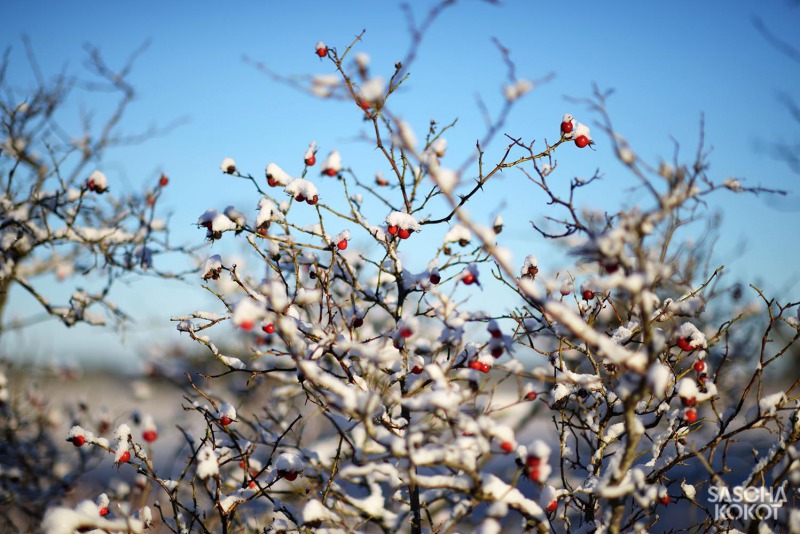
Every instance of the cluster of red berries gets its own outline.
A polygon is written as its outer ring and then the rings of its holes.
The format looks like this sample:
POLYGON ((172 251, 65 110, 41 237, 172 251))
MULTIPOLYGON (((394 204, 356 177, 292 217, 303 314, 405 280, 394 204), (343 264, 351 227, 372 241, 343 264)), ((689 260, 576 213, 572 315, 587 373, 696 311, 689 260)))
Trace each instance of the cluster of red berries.
POLYGON ((387 231, 390 235, 395 236, 395 235, 404 240, 409 238, 411 235, 411 231, 406 228, 401 228, 396 225, 390 225, 387 227, 387 231))
POLYGON ((485 373, 487 373, 491 370, 491 366, 489 364, 481 362, 477 360, 473 360, 468 363, 468 367, 475 370, 485 373))

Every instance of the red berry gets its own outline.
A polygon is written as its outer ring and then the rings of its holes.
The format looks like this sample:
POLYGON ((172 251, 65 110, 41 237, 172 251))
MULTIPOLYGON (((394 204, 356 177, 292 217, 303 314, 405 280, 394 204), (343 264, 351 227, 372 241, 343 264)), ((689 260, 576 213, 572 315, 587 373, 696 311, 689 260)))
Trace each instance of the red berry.
POLYGON ((313 154, 308 157, 304 159, 304 161, 305 165, 309 166, 313 166, 316 162, 316 158, 314 154, 313 154))
POLYGON ((328 54, 328 50, 327 47, 320 47, 316 49, 316 53, 320 58, 324 57, 328 54))
POLYGON ((491 351, 491 355, 495 358, 499 358, 503 355, 504 349, 502 345, 501 346, 497 346, 492 348, 491 351))
POLYGON ((697 420, 698 416, 696 410, 692 409, 688 409, 685 413, 684 417, 687 422, 689 423, 693 423, 697 420))
POLYGON ((540 457, 528 454, 526 458, 526 466, 530 468, 537 468, 541 465, 542 461, 540 457))
POLYGON ((301 193, 299 193, 295 196, 295 200, 299 202, 302 202, 306 200, 305 196, 301 193))
POLYGON ((162 174, 159 180, 159 186, 164 187, 168 185, 169 181, 169 180, 167 176, 168 175, 162 174))
POLYGON ((500 445, 501 450, 505 452, 506 453, 511 453, 513 450, 513 445, 511 442, 507 441, 503 441, 500 445))
POLYGON ((403 327, 400 331, 399 333, 402 338, 406 338, 406 339, 412 336, 413 332, 411 328, 407 327, 403 327))
POLYGON ((677 340, 677 344, 680 349, 687 352, 690 352, 694 350, 694 348, 691 344, 691 343, 690 339, 686 338, 680 338, 677 340))
POLYGON ((584 300, 590 300, 594 298, 594 292, 590 290, 587 289, 582 292, 582 296, 584 300))
POLYGON ((467 272, 463 275, 462 280, 462 282, 466 285, 471 285, 476 282, 476 278, 473 272, 467 272))
POLYGON ((252 329, 255 323, 251 320, 244 320, 239 324, 240 328, 246 331, 248 331, 252 329))
POLYGON ((126 463, 130 461, 131 456, 130 452, 126 449, 121 455, 118 461, 120 463, 126 463))
POLYGON ((696 402, 696 398, 694 397, 690 397, 686 398, 681 398, 683 405, 689 407, 695 406, 696 402))
POLYGON ((145 430, 142 435, 145 442, 151 443, 154 442, 157 438, 157 434, 156 430, 148 429, 150 430, 145 430))
POLYGON ((412 368, 411 373, 414 374, 418 375, 422 373, 423 369, 421 366, 417 365, 416 365, 412 368))
POLYGON ((85 444, 85 437, 82 435, 77 435, 70 438, 70 440, 75 447, 80 447, 85 444))
POLYGON ((353 327, 358 328, 359 328, 363 325, 364 321, 362 317, 355 317, 352 322, 353 327))
POLYGON ((496 338, 495 339, 503 337, 502 336, 502 331, 498 329, 494 329, 489 331, 492 338, 496 338))
POLYGON ((265 333, 269 334, 273 334, 275 331, 275 327, 273 323, 269 323, 263 326, 262 325, 262 329, 265 333))
POLYGON ((398 233, 398 226, 394 225, 389 225, 387 229, 387 231, 390 235, 394 235, 398 233))
POLYGON ((222 415, 219 420, 221 425, 223 426, 227 426, 231 424, 232 423, 232 419, 227 415, 222 415))
POLYGON ((482 363, 476 360, 473 360, 468 363, 468 367, 475 370, 480 371, 482 371, 483 365, 482 363))
POLYGON ((347 248, 348 244, 347 240, 345 239, 343 239, 337 243, 337 248, 340 250, 344 250, 347 248))
POLYGON ((275 187, 279 185, 278 181, 271 177, 268 177, 267 180, 268 185, 271 187, 275 187))
POLYGON ((357 102, 358 106, 362 108, 362 109, 366 111, 370 109, 373 105, 368 101, 359 99, 357 102))
POLYGON ((338 173, 338 171, 332 168, 327 168, 322 171, 322 174, 332 177, 336 176, 338 173))
POLYGON ((431 273, 430 277, 429 278, 430 282, 435 285, 439 284, 441 281, 441 276, 437 273, 431 273))
POLYGON ((700 360, 699 360, 694 363, 693 367, 696 372, 701 373, 705 370, 706 366, 704 361, 700 360))
POLYGON ((584 135, 581 135, 576 138, 574 142, 577 147, 582 148, 583 148, 589 145, 590 143, 589 139, 584 135))
POLYGON ((296 480, 298 473, 293 471, 289 471, 287 472, 283 471, 279 471, 279 475, 289 481, 293 481, 296 480))
POLYGON ((319 199, 318 195, 315 195, 311 198, 306 200, 309 205, 316 205, 319 199))
POLYGON ((404 228, 401 228, 398 230, 398 234, 401 239, 407 239, 410 237, 411 233, 408 229, 404 228))
POLYGON ((526 394, 525 398, 530 401, 536 400, 537 396, 536 392, 532 391, 530 391, 526 394))
POLYGON ((528 476, 531 481, 538 482, 540 478, 540 470, 537 468, 529 469, 528 476))
POLYGON ((486 363, 482 363, 481 366, 481 372, 486 373, 487 373, 491 370, 491 366, 490 365, 486 363))
POLYGON ((104 516, 108 515, 109 511, 107 507, 103 507, 99 509, 99 515, 102 517, 106 517, 104 516))
POLYGON ((552 512, 556 510, 558 505, 557 500, 553 499, 548 505, 546 509, 547 511, 548 512, 552 512))
POLYGON ((573 125, 571 121, 563 121, 561 124, 561 132, 567 134, 572 132, 573 130, 573 125))
POLYGON ((670 502, 670 497, 668 494, 659 498, 659 502, 664 505, 668 505, 670 502))

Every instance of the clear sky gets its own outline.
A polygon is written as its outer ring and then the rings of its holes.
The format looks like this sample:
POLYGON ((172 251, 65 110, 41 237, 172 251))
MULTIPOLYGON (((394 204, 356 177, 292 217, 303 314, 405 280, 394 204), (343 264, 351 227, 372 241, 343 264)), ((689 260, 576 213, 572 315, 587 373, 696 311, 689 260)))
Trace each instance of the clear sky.
MULTIPOLYGON (((710 175, 720 181, 732 175, 751 185, 787 189, 793 194, 777 200, 722 193, 714 198, 725 220, 717 251, 740 280, 757 281, 795 301, 800 295, 797 228, 800 221, 799 177, 763 147, 784 140, 795 142, 800 130, 776 97, 782 91, 800 100, 800 66, 776 51, 755 28, 752 17, 759 17, 772 32, 800 49, 800 5, 784 0, 679 2, 555 2, 511 1, 496 5, 466 0, 447 10, 426 35, 404 91, 393 100, 392 109, 422 133, 431 117, 444 124, 458 117, 457 129, 447 136, 453 161, 467 157, 484 130, 477 94, 493 114, 502 107, 506 69, 491 39, 496 36, 511 52, 519 78, 540 79, 552 72, 556 76, 520 102, 502 132, 539 141, 557 139, 560 118, 567 110, 591 126, 598 119, 582 104, 565 99, 591 97, 593 84, 616 91, 608 104, 616 129, 627 138, 638 155, 653 164, 672 158, 676 139, 687 162, 696 151, 702 115, 707 146, 712 147, 710 175)), ((29 36, 43 72, 55 73, 65 65, 81 74, 84 42, 100 47, 110 65, 119 65, 147 39, 151 44, 136 64, 131 80, 140 93, 122 127, 132 133, 186 118, 185 122, 165 136, 109 153, 103 169, 118 189, 140 190, 164 171, 172 180, 161 201, 172 211, 175 239, 197 244, 205 235, 192 225, 206 208, 222 209, 229 204, 253 210, 258 199, 248 184, 224 179, 217 168, 223 157, 234 157, 241 168, 259 177, 268 161, 275 161, 292 174, 300 173, 299 158, 312 138, 319 142, 322 157, 333 147, 341 150, 345 164, 367 179, 377 170, 372 150, 355 139, 364 126, 353 105, 313 99, 269 78, 242 59, 245 55, 284 75, 330 73, 332 66, 313 55, 318 39, 342 50, 363 29, 367 30, 357 50, 370 54, 372 72, 390 77, 394 63, 404 57, 409 41, 404 13, 393 2, 167 2, 4 2, 0 8, 0 46, 11 46, 9 76, 22 87, 31 79, 20 36, 29 36)), ((121 344, 114 335, 78 328, 68 331, 52 322, 6 339, 7 346, 42 359, 71 360, 79 355, 115 361, 128 368, 152 336, 178 339, 168 316, 211 306, 200 288, 148 281, 117 289, 116 300, 131 310, 138 321, 121 344)), ((492 181, 478 199, 486 215, 503 212, 516 257, 536 252, 543 264, 552 252, 526 223, 549 212, 519 172, 508 172, 492 181)), ((601 169, 605 177, 580 204, 615 207, 636 202, 632 178, 617 164, 607 138, 595 128, 596 152, 565 145, 557 157, 563 182, 601 169)), ((89 93, 75 93, 72 121, 81 106, 109 111, 89 93)), ((11 315, 25 316, 32 308, 19 293, 13 294, 11 315)), ((431 2, 413 2, 418 20, 426 13, 431 2)), ((497 142, 486 151, 494 160, 504 144, 497 142)), ((332 194, 336 184, 324 184, 322 193, 332 194)), ((562 264, 545 267, 552 273, 562 264)))

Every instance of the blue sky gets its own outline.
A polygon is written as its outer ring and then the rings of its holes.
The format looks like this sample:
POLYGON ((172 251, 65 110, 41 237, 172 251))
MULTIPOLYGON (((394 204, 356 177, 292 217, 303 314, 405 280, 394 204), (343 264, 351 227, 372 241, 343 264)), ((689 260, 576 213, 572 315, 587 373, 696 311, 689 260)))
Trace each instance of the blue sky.
MULTIPOLYGON (((458 118, 458 127, 447 136, 453 162, 467 157, 484 130, 476 95, 495 113, 502 107, 506 70, 491 37, 497 37, 510 51, 520 78, 539 79, 552 72, 556 77, 521 100, 502 131, 529 140, 557 139, 560 118, 567 110, 591 126, 597 118, 584 105, 564 99, 590 97, 593 84, 616 91, 608 105, 615 126, 641 158, 653 164, 672 157, 677 139, 685 161, 696 151, 702 115, 713 179, 745 178, 744 184, 793 190, 784 200, 722 194, 714 197, 725 224, 717 249, 737 278, 762 281, 766 288, 799 296, 796 228, 800 218, 799 177, 758 147, 800 134, 776 96, 782 90, 800 99, 800 66, 778 53, 756 30, 751 19, 756 15, 777 35, 800 48, 800 7, 783 0, 759 2, 506 2, 498 6, 467 0, 447 10, 426 35, 404 91, 395 97, 391 108, 421 133, 432 117, 443 124, 458 118)), ((234 157, 241 168, 260 176, 267 162, 274 161, 295 175, 302 169, 297 163, 312 138, 320 144, 320 156, 338 147, 346 164, 368 179, 377 170, 374 152, 354 138, 364 129, 359 113, 346 103, 316 100, 272 80, 242 60, 245 55, 283 74, 325 74, 333 69, 313 54, 318 39, 341 50, 363 29, 367 30, 357 50, 370 54, 372 72, 390 77, 394 63, 404 57, 409 41, 403 12, 392 2, 222 2, 123 3, 46 1, 35 4, 7 1, 1 8, 0 45, 13 47, 9 75, 21 87, 31 80, 20 37, 28 34, 43 72, 55 73, 65 65, 80 74, 84 42, 99 46, 110 65, 119 65, 147 39, 151 43, 131 74, 139 97, 122 124, 125 131, 135 132, 183 118, 187 121, 167 135, 109 153, 103 168, 118 189, 140 190, 164 171, 171 177, 162 204, 172 211, 177 242, 198 243, 204 235, 192 225, 203 210, 232 204, 249 211, 258 200, 246 183, 221 178, 217 167, 224 156, 234 157)), ((177 339, 167 316, 211 306, 198 287, 143 282, 119 289, 115 299, 133 309, 138 322, 119 343, 117 335, 80 328, 68 331, 51 322, 5 340, 16 349, 42 359, 71 360, 78 353, 104 359, 117 354, 129 367, 154 331, 165 339, 177 339)), ((549 212, 519 172, 506 172, 486 187, 473 214, 502 212, 510 224, 505 235, 518 258, 535 251, 542 260, 559 257, 526 223, 549 212)), ((613 207, 637 202, 633 179, 617 164, 607 138, 595 128, 596 152, 567 146, 556 155, 564 184, 574 176, 588 177, 599 167, 606 177, 580 203, 613 207)), ((104 102, 87 93, 76 93, 64 123, 76 120, 78 106, 104 108, 104 102)), ((17 292, 12 315, 24 316, 31 308, 17 292)), ((420 20, 432 3, 415 2, 414 11, 420 20)), ((496 142, 486 150, 489 157, 499 156, 504 144, 496 142)), ((322 184, 322 194, 334 195, 334 184, 322 184)))

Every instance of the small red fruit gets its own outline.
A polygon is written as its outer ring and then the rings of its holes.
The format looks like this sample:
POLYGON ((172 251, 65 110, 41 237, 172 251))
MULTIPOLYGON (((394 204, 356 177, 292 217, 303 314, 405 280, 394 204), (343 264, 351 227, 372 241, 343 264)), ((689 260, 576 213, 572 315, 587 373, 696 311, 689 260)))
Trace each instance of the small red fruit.
POLYGON ((302 202, 306 200, 305 196, 301 193, 299 193, 295 196, 295 200, 299 202, 302 202))
POLYGON ((503 441, 500 445, 501 450, 506 453, 511 453, 513 450, 513 445, 511 442, 507 441, 503 441))
POLYGON ((162 174, 159 180, 159 185, 160 187, 164 187, 168 185, 169 181, 169 180, 166 174, 162 174))
POLYGON ((592 300, 595 296, 593 291, 587 289, 582 292, 582 296, 584 300, 592 300))
POLYGON ((557 508, 558 505, 557 500, 553 499, 548 505, 546 509, 547 511, 548 512, 554 512, 557 508))
POLYGON ((398 234, 401 239, 407 239, 410 237, 411 233, 408 229, 404 228, 401 228, 398 230, 398 234))
POLYGON ((279 185, 278 181, 275 179, 271 177, 268 177, 267 182, 270 187, 275 187, 279 185))
POLYGON ((355 328, 359 328, 363 325, 364 321, 362 317, 355 317, 352 322, 352 326, 355 328))
POLYGON ((313 166, 316 162, 316 158, 314 154, 313 154, 303 160, 306 166, 313 166))
POLYGON ((130 461, 131 456, 130 452, 126 449, 121 455, 118 461, 118 463, 126 463, 130 461))
POLYGON ((532 391, 530 391, 526 394, 525 398, 530 401, 536 400, 537 396, 536 392, 532 391))
POLYGON ((497 346, 492 348, 491 351, 491 355, 495 358, 499 358, 503 355, 504 349, 502 345, 501 346, 497 346))
POLYGON ((99 509, 99 515, 102 517, 104 517, 108 515, 109 511, 107 507, 103 507, 99 509))
POLYGON ((318 195, 314 195, 312 198, 306 200, 309 205, 315 205, 317 204, 319 199, 318 195))
POLYGON ((695 406, 696 402, 696 398, 694 397, 689 397, 685 398, 681 398, 683 405, 689 407, 695 406))
POLYGON ((328 54, 328 50, 326 46, 323 46, 316 49, 316 53, 320 58, 324 57, 328 54))
POLYGON ((484 373, 488 373, 491 369, 491 367, 490 365, 485 363, 481 363, 481 367, 480 371, 484 373))
POLYGON ((664 505, 668 505, 670 502, 670 497, 668 494, 659 498, 659 502, 664 505))
POLYGON ((279 475, 289 481, 293 481, 296 480, 298 473, 293 471, 279 471, 279 475))
POLYGON ((275 331, 275 327, 273 323, 269 323, 263 326, 262 325, 262 329, 265 333, 269 334, 273 334, 275 331))
POLYGON ((502 331, 498 329, 494 329, 489 331, 492 338, 496 338, 495 339, 503 337, 502 336, 502 331))
POLYGON ((476 278, 473 272, 468 272, 464 274, 462 278, 462 282, 466 285, 471 285, 476 282, 476 278))
POLYGON ((441 276, 437 273, 431 273, 430 277, 429 278, 430 282, 435 285, 439 284, 441 281, 441 276))
POLYGON ((576 138, 574 142, 577 147, 582 148, 583 148, 589 145, 590 143, 589 139, 584 135, 581 135, 576 138))
POLYGON ((331 168, 328 168, 324 170, 323 169, 322 174, 332 177, 336 176, 339 172, 335 169, 331 168))
POLYGON ((563 121, 561 124, 560 128, 562 133, 567 134, 571 133, 573 130, 573 125, 571 121, 563 121))
POLYGON ((411 373, 414 374, 418 375, 422 373, 423 369, 421 366, 417 365, 416 365, 412 368, 411 373))
POLYGON ((412 336, 413 332, 411 328, 407 327, 403 327, 400 331, 399 333, 401 337, 406 339, 412 336))
POLYGON ((688 409, 685 413, 684 417, 687 422, 689 423, 693 423, 697 420, 698 416, 696 410, 692 409, 688 409))
POLYGON ((540 476, 540 470, 537 468, 529 469, 528 476, 530 480, 535 482, 539 482, 540 476))
POLYGON ((80 447, 85 444, 85 437, 82 435, 76 435, 69 439, 75 447, 80 447))
POLYGON ((387 229, 387 232, 391 235, 396 235, 398 232, 398 226, 394 225, 389 225, 387 229))
POLYGON ((677 340, 677 344, 680 349, 687 352, 690 352, 694 350, 694 348, 691 344, 691 343, 690 339, 686 338, 680 338, 677 340))
POLYGON ((542 461, 540 457, 531 455, 527 455, 526 460, 526 466, 530 468, 537 468, 541 465, 542 461))
POLYGON ((222 415, 219 420, 221 425, 223 426, 227 426, 231 424, 232 423, 232 419, 227 415, 222 415))
POLYGON ((156 430, 148 429, 143 432, 142 436, 145 442, 151 443, 154 442, 157 438, 157 432, 156 430))
POLYGON ((359 99, 357 102, 358 106, 362 108, 362 109, 366 111, 370 109, 373 105, 368 101, 359 99))
POLYGON ((693 367, 696 372, 701 373, 705 371, 706 366, 704 361, 700 360, 699 360, 694 363, 693 367))
POLYGON ((240 328, 246 331, 250 331, 253 327, 255 323, 251 320, 244 320, 239 324, 240 328))
POLYGON ((473 360, 468 363, 468 367, 475 370, 480 371, 482 371, 483 365, 482 363, 476 360, 473 360))
POLYGON ((347 248, 348 244, 347 240, 345 239, 341 239, 337 244, 337 248, 340 250, 344 250, 347 248))

